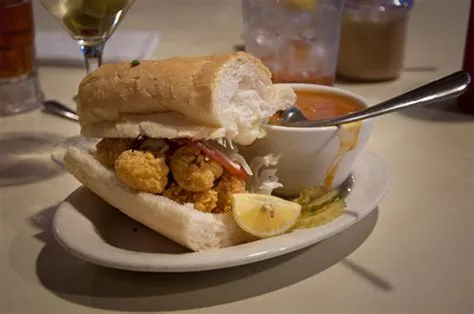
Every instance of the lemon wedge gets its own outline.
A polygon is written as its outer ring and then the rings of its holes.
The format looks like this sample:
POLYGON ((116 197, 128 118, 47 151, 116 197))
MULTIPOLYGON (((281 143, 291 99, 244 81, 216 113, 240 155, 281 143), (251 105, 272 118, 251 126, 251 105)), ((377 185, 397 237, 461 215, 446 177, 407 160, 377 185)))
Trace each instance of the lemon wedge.
POLYGON ((294 226, 301 212, 301 205, 271 195, 248 193, 235 193, 232 199, 232 212, 235 220, 239 227, 245 231, 257 237, 262 238, 270 237, 284 233, 294 226))

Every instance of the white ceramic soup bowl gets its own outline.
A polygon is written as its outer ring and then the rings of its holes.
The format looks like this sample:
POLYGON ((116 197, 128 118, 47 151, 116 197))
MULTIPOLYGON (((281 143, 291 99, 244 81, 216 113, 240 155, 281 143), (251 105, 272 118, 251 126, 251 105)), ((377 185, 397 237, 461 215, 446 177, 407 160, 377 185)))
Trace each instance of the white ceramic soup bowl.
MULTIPOLYGON (((314 185, 321 185, 329 189, 341 185, 351 174, 354 162, 366 145, 373 129, 373 120, 370 119, 340 126, 305 128, 270 125, 265 126, 267 134, 264 138, 257 140, 252 144, 242 149, 242 153, 250 160, 253 157, 274 153, 281 156, 277 167, 277 175, 283 187, 275 190, 274 194, 282 196, 297 196, 303 188, 314 185)), ((341 95, 353 100, 363 108, 368 106, 367 101, 358 95, 338 88, 309 84, 297 84, 289 83, 284 85, 289 86, 295 90, 303 90, 341 95)))

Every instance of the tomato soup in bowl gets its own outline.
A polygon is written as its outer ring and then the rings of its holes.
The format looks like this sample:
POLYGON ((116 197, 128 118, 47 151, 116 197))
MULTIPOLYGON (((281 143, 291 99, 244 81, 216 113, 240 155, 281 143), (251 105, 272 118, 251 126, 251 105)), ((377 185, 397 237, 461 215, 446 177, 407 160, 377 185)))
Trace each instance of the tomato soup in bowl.
POLYGON ((364 105, 358 100, 339 94, 328 92, 324 92, 309 90, 295 90, 297 97, 296 105, 302 112, 307 119, 311 120, 315 120, 331 118, 347 114, 358 111, 364 108, 364 105))
MULTIPOLYGON (((277 175, 283 187, 275 190, 275 194, 289 197, 298 195, 303 188, 313 185, 319 185, 329 189, 339 186, 350 176, 354 162, 365 146, 372 132, 374 122, 370 119, 337 126, 308 128, 296 127, 289 127, 278 125, 277 114, 265 128, 267 135, 242 149, 242 153, 248 158, 265 155, 271 153, 280 155, 278 166, 277 175)), ((313 120, 331 118, 360 110, 368 106, 367 101, 360 96, 338 88, 320 85, 288 83, 283 85, 291 86, 297 95, 296 105, 308 119, 313 120)))

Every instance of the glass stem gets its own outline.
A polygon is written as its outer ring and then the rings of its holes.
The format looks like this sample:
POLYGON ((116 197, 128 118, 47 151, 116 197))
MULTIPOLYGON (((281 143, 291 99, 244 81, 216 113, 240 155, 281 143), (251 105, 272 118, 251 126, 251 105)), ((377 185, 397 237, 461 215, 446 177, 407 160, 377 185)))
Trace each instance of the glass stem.
POLYGON ((85 65, 87 73, 88 74, 96 70, 102 63, 102 55, 104 44, 105 43, 100 43, 102 44, 92 45, 88 45, 80 44, 81 50, 84 57, 85 65))

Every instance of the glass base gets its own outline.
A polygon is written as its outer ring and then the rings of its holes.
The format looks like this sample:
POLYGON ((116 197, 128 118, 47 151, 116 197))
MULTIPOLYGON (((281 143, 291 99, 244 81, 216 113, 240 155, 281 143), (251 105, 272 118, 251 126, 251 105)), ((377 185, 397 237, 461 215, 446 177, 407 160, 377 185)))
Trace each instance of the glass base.
POLYGON ((44 96, 39 87, 37 76, 31 75, 24 78, 10 79, 0 79, 0 116, 4 116, 16 114, 32 110, 39 107, 44 100, 44 96))

